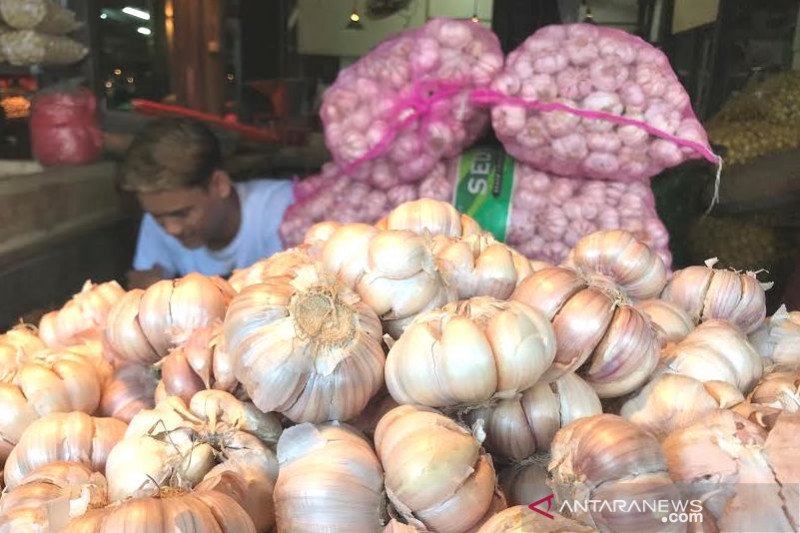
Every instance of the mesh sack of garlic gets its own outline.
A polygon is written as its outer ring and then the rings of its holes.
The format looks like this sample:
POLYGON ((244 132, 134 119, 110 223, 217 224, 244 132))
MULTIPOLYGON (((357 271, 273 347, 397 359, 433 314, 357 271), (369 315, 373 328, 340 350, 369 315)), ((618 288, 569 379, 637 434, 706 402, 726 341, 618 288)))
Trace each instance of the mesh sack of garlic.
POLYGON ((50 0, 0 0, 0 17, 11 27, 21 30, 36 30, 37 32, 55 35, 62 35, 77 30, 81 25, 76 21, 75 13, 50 0))
POLYGON ((502 67, 503 55, 497 37, 486 27, 463 20, 434 19, 419 28, 405 31, 386 41, 339 74, 335 82, 324 95, 320 112, 324 127, 326 144, 336 162, 356 179, 381 187, 422 179, 444 157, 452 157, 471 144, 484 130, 489 120, 487 111, 471 103, 470 92, 473 88, 488 87, 502 67))
POLYGON ((0 52, 10 64, 17 66, 40 65, 54 65, 58 66, 76 63, 84 58, 88 53, 88 48, 68 37, 52 35, 41 34, 31 30, 0 32, 0 52))
POLYGON ((551 25, 539 30, 508 56, 503 72, 494 81, 490 91, 475 91, 473 101, 492 104, 492 123, 497 136, 511 155, 539 169, 561 175, 630 182, 649 178, 688 159, 703 157, 716 165, 718 158, 711 150, 703 127, 694 115, 689 97, 673 71, 665 54, 639 38, 619 30, 588 24, 551 25))
POLYGON ((589 179, 572 179, 541 171, 508 157, 502 150, 478 146, 453 159, 439 163, 421 182, 396 184, 384 189, 345 177, 333 164, 326 165, 320 174, 298 182, 295 187, 296 203, 287 210, 280 228, 283 243, 291 246, 300 243, 311 226, 325 220, 372 223, 405 202, 420 198, 429 198, 453 203, 458 209, 475 217, 481 226, 499 240, 507 243, 529 258, 558 264, 567 258, 570 250, 581 238, 596 231, 619 228, 628 231, 655 250, 669 267, 671 263, 668 231, 656 212, 653 192, 645 182, 626 183, 589 179))

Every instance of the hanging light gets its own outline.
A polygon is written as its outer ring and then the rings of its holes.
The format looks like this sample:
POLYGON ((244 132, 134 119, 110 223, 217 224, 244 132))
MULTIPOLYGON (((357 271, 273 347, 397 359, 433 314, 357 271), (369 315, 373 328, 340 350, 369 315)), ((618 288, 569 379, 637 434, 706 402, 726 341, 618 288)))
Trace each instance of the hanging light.
POLYGON ((594 24, 594 20, 590 5, 589 6, 588 0, 584 0, 583 4, 586 8, 586 13, 583 22, 591 24, 594 24))
POLYGON ((363 25, 361 22, 361 17, 358 11, 357 1, 354 1, 352 10, 349 16, 347 26, 346 24, 346 29, 355 30, 364 30, 363 25))
POLYGON ((478 0, 475 0, 474 3, 473 14, 470 20, 476 23, 480 23, 480 19, 478 15, 478 0))

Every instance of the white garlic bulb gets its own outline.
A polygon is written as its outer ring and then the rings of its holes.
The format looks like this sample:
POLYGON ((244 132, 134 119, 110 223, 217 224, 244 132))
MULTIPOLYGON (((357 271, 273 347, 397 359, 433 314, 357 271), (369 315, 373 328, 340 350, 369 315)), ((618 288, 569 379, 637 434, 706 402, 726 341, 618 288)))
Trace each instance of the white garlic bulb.
POLYGON ((357 292, 363 301, 373 309, 383 322, 385 332, 396 339, 416 315, 457 300, 456 290, 448 285, 437 268, 429 240, 409 231, 382 231, 365 224, 346 224, 339 227, 326 243, 322 251, 322 262, 325 268, 357 292))
POLYGON ((303 532, 316 533, 320 531, 341 532, 381 532, 383 477, 382 468, 369 442, 349 428, 335 424, 316 426, 305 423, 285 430, 278 444, 278 456, 280 470, 274 493, 278 532, 303 532))
POLYGON ((634 391, 646 381, 657 365, 659 345, 655 332, 646 316, 627 304, 622 291, 609 282, 599 286, 590 284, 573 270, 561 267, 552 267, 535 272, 522 282, 513 293, 512 299, 525 303, 541 312, 552 321, 556 333, 557 349, 554 363, 543 377, 543 381, 551 381, 569 372, 577 371, 595 390, 601 398, 617 397, 634 391))
POLYGON ((451 203, 427 198, 422 198, 417 200, 406 202, 393 209, 387 216, 375 225, 381 229, 396 230, 406 230, 421 235, 427 234, 432 236, 441 235, 448 237, 464 237, 483 233, 477 222, 467 215, 459 213, 451 203))
POLYGON ((800 411, 800 373, 795 371, 777 372, 766 375, 758 385, 753 390, 748 399, 753 404, 779 409, 791 413, 795 413, 800 411))
POLYGON ((702 323, 681 342, 667 347, 664 351, 656 375, 666 372, 689 376, 703 383, 710 381, 723 381, 732 385, 744 394, 748 393, 762 376, 762 360, 739 330, 728 322, 715 320, 702 323))
POLYGON ((656 299, 652 299, 637 303, 635 307, 640 311, 647 315, 656 330, 657 335, 662 346, 681 341, 694 329, 695 325, 690 316, 682 309, 676 305, 664 300, 656 299))
POLYGON ((388 390, 394 399, 400 404, 416 404, 438 407, 478 404, 493 397, 508 398, 533 386, 552 363, 556 344, 553 328, 542 314, 519 302, 506 302, 484 296, 465 301, 446 305, 441 310, 429 312, 419 316, 392 346, 387 357, 385 377, 388 390))
POLYGON ((375 434, 375 445, 385 473, 385 485, 387 496, 403 518, 410 524, 420 528, 450 533, 466 532, 475 528, 499 507, 504 508, 504 501, 496 492, 495 471, 490 457, 482 451, 480 443, 471 432, 433 409, 403 405, 392 410, 381 419, 375 434))
POLYGON ((720 319, 729 321, 746 334, 754 332, 764 321, 766 314, 766 303, 765 290, 770 288, 773 284, 759 282, 754 272, 740 273, 733 271, 715 269, 716 259, 706 261, 706 266, 691 266, 674 273, 662 294, 661 298, 677 305, 686 311, 696 322, 720 319))
POLYGON ((595 391, 584 381, 573 373, 569 373, 550 383, 539 383, 528 389, 518 397, 506 400, 501 400, 497 404, 473 410, 466 415, 466 421, 471 425, 482 419, 486 435, 485 446, 492 455, 515 460, 523 460, 536 454, 548 451, 553 438, 559 429, 577 419, 602 413, 600 402, 595 391))
POLYGON ((553 511, 548 511, 552 518, 532 511, 525 506, 520 505, 506 509, 494 516, 481 527, 477 533, 526 533, 530 532, 545 533, 592 533, 597 531, 593 528, 567 518, 553 511))
MULTIPOLYGON (((664 456, 657 440, 634 424, 614 415, 602 414, 577 420, 559 431, 552 444, 549 468, 557 501, 581 502, 587 500, 597 500, 609 504, 615 500, 680 500, 680 492, 668 475, 664 456)), ((618 508, 605 508, 601 505, 594 507, 575 506, 571 509, 560 505, 558 510, 603 532, 685 531, 684 524, 665 524, 661 519, 667 515, 658 509, 643 508, 641 512, 627 512, 618 508)))
POLYGON ((701 382, 691 377, 678 374, 662 374, 645 386, 637 395, 626 402, 621 409, 621 415, 650 433, 660 440, 673 431, 688 426, 709 412, 722 408, 730 408, 744 401, 742 393, 731 384, 720 381, 701 382))
POLYGON ((299 266, 311 263, 313 261, 306 247, 302 247, 291 248, 275 254, 268 258, 257 262, 246 268, 235 270, 228 281, 231 287, 237 292, 241 292, 245 287, 262 282, 271 277, 286 275, 299 266))
POLYGON ((631 299, 640 300, 656 297, 663 289, 667 279, 666 265, 657 253, 630 233, 624 230, 597 231, 584 237, 574 246, 567 260, 566 264, 586 276, 598 275, 607 277, 622 288, 631 299))
POLYGON ((782 306, 754 332, 750 335, 749 340, 759 353, 763 357, 772 365, 780 367, 800 368, 800 311, 787 312, 786 306, 782 306))
POLYGON ((321 422, 331 420, 347 420, 358 415, 382 385, 385 358, 381 344, 382 331, 378 317, 353 291, 339 285, 317 263, 297 268, 290 276, 271 278, 262 283, 245 288, 231 303, 224 324, 224 332, 228 351, 234 362, 235 375, 255 405, 264 412, 277 411, 296 422, 321 422))

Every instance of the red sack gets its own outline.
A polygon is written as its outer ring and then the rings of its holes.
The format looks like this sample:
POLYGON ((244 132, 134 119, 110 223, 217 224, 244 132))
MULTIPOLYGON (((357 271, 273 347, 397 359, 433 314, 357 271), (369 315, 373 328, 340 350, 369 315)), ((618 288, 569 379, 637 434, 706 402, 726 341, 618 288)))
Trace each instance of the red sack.
POLYGON ((96 160, 102 152, 102 134, 96 112, 96 99, 89 89, 81 87, 76 89, 56 89, 39 93, 32 104, 30 124, 32 151, 35 158, 42 166, 76 165, 88 164, 96 160))

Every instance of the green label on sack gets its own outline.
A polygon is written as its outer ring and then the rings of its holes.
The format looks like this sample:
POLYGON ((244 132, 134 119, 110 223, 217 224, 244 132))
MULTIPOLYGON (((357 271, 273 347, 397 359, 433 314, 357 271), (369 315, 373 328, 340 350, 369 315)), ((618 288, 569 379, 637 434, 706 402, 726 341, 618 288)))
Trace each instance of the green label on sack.
POLYGON ((473 217, 483 229, 490 232, 500 241, 505 241, 511 212, 511 201, 513 190, 514 169, 515 161, 500 148, 478 147, 463 153, 459 159, 458 181, 454 191, 453 205, 461 212, 473 217))

